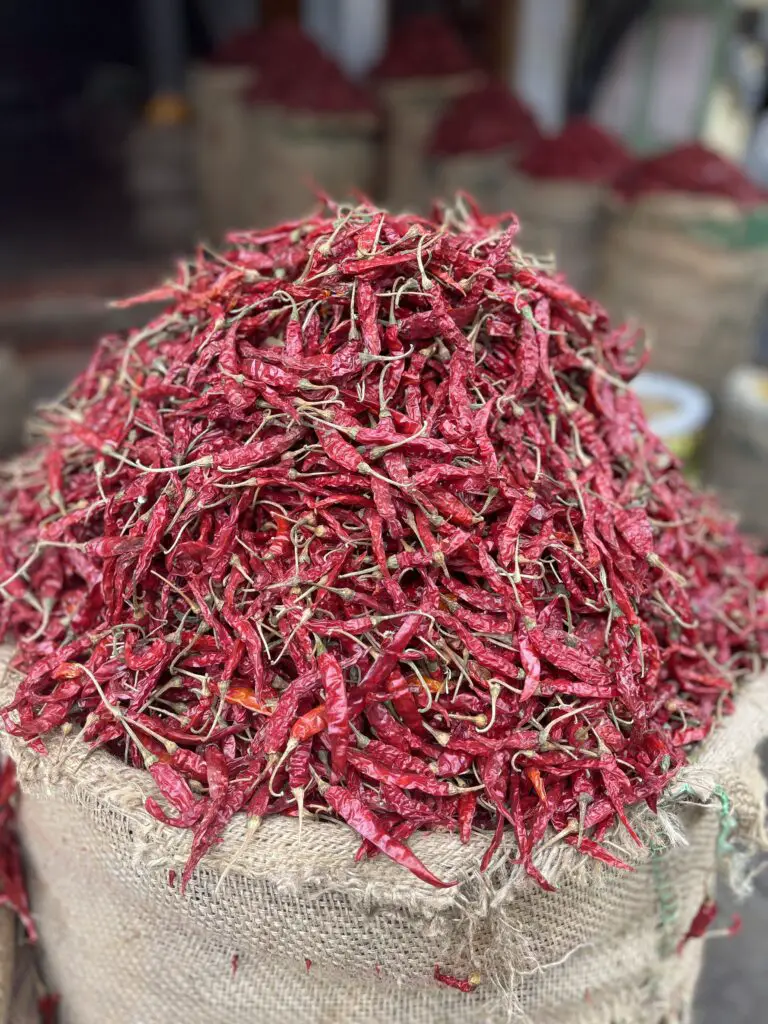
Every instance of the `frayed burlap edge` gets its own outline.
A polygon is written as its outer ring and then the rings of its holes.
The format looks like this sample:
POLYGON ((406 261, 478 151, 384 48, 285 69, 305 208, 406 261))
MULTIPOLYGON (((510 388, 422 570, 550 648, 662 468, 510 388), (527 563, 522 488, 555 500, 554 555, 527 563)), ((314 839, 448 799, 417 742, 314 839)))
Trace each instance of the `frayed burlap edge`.
MULTIPOLYGON (((359 837, 340 823, 306 817, 301 828, 294 818, 267 818, 249 840, 245 854, 246 818, 239 814, 228 827, 222 841, 207 854, 202 864, 211 871, 233 870, 245 878, 270 880, 295 889, 330 887, 379 906, 402 906, 429 917, 448 908, 463 909, 465 890, 472 893, 472 917, 480 911, 477 900, 497 906, 530 881, 521 867, 508 865, 515 842, 507 836, 493 866, 482 876, 478 868, 489 839, 476 834, 464 845, 454 835, 435 832, 416 836, 410 845, 438 877, 461 884, 451 889, 435 890, 385 858, 354 863, 359 837)), ((725 720, 705 744, 694 762, 682 769, 661 800, 656 816, 644 805, 630 809, 629 820, 644 842, 640 850, 620 825, 611 837, 612 848, 632 865, 645 862, 654 854, 686 843, 678 812, 689 805, 713 809, 722 816, 724 844, 738 844, 746 855, 766 846, 762 809, 764 786, 753 765, 755 747, 768 733, 768 678, 765 674, 741 691, 734 715, 725 720)), ((21 791, 40 797, 55 793, 57 799, 83 805, 104 804, 130 820, 138 858, 144 853, 169 871, 182 869, 191 847, 190 833, 160 824, 144 810, 147 796, 159 796, 150 775, 121 763, 106 752, 85 750, 76 733, 65 737, 61 731, 46 737, 47 756, 36 755, 23 741, 4 733, 0 738, 5 753, 15 759, 21 791)), ((563 878, 584 878, 597 885, 611 871, 563 843, 556 843, 535 858, 538 868, 556 886, 563 878)), ((7 667, 12 651, 6 646, 0 650, 0 704, 9 702, 21 677, 7 667)))

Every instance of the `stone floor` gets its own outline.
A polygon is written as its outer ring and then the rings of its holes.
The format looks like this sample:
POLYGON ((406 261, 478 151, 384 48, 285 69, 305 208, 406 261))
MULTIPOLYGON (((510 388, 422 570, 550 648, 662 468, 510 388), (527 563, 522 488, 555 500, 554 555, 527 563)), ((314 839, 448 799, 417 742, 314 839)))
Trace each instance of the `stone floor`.
POLYGON ((756 882, 756 894, 743 905, 737 907, 727 893, 721 893, 720 905, 728 919, 735 908, 741 914, 743 923, 741 932, 732 939, 715 939, 710 941, 698 993, 695 1024, 756 1024, 768 1020, 768 873, 756 882))

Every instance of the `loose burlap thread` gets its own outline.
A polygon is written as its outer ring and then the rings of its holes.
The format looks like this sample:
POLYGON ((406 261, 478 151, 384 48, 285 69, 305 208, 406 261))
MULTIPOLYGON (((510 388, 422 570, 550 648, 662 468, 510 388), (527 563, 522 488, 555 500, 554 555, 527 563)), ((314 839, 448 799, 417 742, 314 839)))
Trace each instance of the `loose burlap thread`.
POLYGON ((755 345, 756 324, 768 276, 768 265, 765 247, 731 247, 705 231, 706 227, 736 225, 743 215, 735 204, 719 198, 664 194, 649 196, 616 211, 603 242, 597 293, 614 317, 637 319, 648 331, 651 351, 650 368, 694 381, 715 394, 729 370, 750 359, 755 345))
MULTIPOLYGON (((48 982, 62 994, 62 1024, 161 1024, 182 1019, 192 1024, 296 1021, 300 1024, 339 1021, 351 1024, 492 1024, 511 1020, 541 1024, 657 1024, 687 1021, 701 956, 701 941, 690 941, 680 956, 675 950, 702 902, 712 891, 720 852, 728 845, 734 870, 762 842, 762 790, 752 751, 768 729, 768 679, 760 679, 740 694, 737 711, 704 747, 696 764, 683 770, 655 816, 635 808, 631 818, 647 844, 639 851, 620 828, 607 840, 610 848, 633 862, 633 873, 607 869, 559 842, 538 856, 537 865, 559 888, 547 895, 510 862, 510 838, 485 876, 476 870, 489 837, 476 834, 465 847, 452 835, 433 833, 414 838, 413 848, 439 876, 462 883, 450 890, 434 890, 383 857, 354 864, 357 838, 341 823, 317 820, 269 819, 249 838, 242 817, 236 818, 181 894, 178 881, 191 845, 188 833, 158 824, 143 808, 147 795, 156 795, 151 777, 100 751, 88 753, 75 735, 47 737, 48 756, 40 756, 12 736, 2 736, 3 747, 16 761, 21 790, 20 829, 28 864, 31 900, 41 936, 48 982), (464 994, 436 984, 432 974, 435 964, 462 977, 478 970, 484 979, 474 994, 464 994)), ((19 679, 8 672, 0 697, 5 704, 19 679)))

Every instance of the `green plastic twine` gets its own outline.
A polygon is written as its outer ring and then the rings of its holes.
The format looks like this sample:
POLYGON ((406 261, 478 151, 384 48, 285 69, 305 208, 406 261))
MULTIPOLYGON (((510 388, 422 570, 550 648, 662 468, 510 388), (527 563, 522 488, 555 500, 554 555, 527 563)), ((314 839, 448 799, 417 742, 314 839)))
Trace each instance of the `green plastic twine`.
MULTIPOLYGON (((717 848, 719 856, 724 857, 733 852, 734 846, 731 839, 737 828, 738 822, 733 810, 733 801, 723 787, 719 785, 713 788, 713 797, 719 802, 720 826, 717 842, 717 848)), ((683 783, 674 791, 675 800, 681 796, 696 796, 689 784, 683 783)))
POLYGON ((675 929, 679 914, 677 893, 660 850, 654 850, 651 859, 651 868, 654 887, 657 899, 659 923, 661 934, 659 945, 661 957, 667 957, 676 950, 675 929))
MULTIPOLYGON (((672 878, 667 870, 663 856, 667 851, 663 846, 653 844, 650 862, 653 882, 658 904, 659 927, 661 932, 660 951, 662 956, 670 956, 676 949, 676 925, 679 915, 679 908, 677 894, 672 878)), ((734 846, 731 840, 737 828, 737 820, 733 810, 733 801, 723 787, 718 785, 713 790, 713 796, 719 806, 720 826, 717 841, 718 857, 725 857, 734 850, 734 846)), ((685 783, 676 788, 675 797, 696 795, 689 784, 685 783)))

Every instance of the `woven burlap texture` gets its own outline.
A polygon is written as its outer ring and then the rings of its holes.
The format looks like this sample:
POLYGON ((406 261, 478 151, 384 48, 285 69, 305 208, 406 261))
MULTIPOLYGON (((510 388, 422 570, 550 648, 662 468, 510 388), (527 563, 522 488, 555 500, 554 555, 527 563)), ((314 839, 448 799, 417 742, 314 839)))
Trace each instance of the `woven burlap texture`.
MULTIPOLYGON (((631 817, 650 847, 641 852, 618 830, 608 841, 611 848, 634 861, 635 872, 609 870, 556 842, 536 862, 559 890, 547 895, 508 862, 509 844, 484 877, 476 869, 489 837, 479 834, 465 847, 453 836, 429 833, 412 841, 419 855, 440 877, 460 879, 457 888, 434 891, 383 857, 355 865, 352 858, 359 842, 346 827, 334 822, 269 819, 247 841, 244 821, 235 819, 221 843, 208 854, 182 896, 177 883, 190 847, 189 834, 160 825, 145 812, 144 800, 153 790, 152 778, 103 752, 86 753, 75 735, 49 737, 45 757, 5 734, 2 747, 16 760, 21 789, 20 828, 29 870, 31 901, 41 935, 48 983, 62 994, 63 1024, 166 1024, 170 1020, 209 1024, 344 1022, 350 1024, 490 1024, 507 1021, 580 1024, 648 1024, 687 1021, 701 955, 700 942, 690 942, 681 957, 674 951, 702 902, 714 887, 719 841, 748 854, 762 839, 762 788, 752 751, 768 729, 768 680, 761 680, 740 694, 737 711, 705 747, 696 765, 683 770, 657 817, 636 810, 631 817), (460 975, 480 970, 484 981, 471 996, 435 984, 434 964, 460 975)), ((18 679, 8 672, 0 697, 6 704, 18 679)))
POLYGON ((763 248, 731 248, 703 237, 700 226, 736 223, 739 210, 729 201, 704 197, 658 195, 616 211, 603 240, 596 293, 614 317, 635 319, 647 330, 651 348, 650 369, 685 377, 716 393, 729 370, 751 358, 755 342, 755 326, 764 296, 767 264, 763 248))

